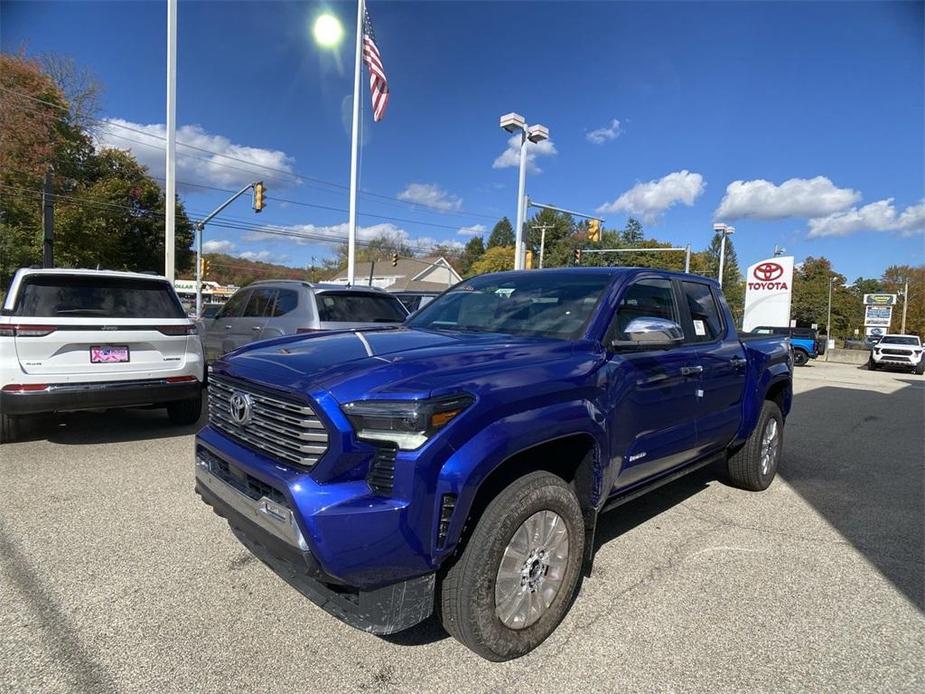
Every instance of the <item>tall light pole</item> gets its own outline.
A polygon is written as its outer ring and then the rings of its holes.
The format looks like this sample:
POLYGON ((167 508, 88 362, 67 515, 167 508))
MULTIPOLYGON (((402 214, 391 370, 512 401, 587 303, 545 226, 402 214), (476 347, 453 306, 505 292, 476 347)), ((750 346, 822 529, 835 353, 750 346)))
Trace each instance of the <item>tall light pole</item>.
POLYGON ((722 234, 721 239, 719 263, 718 282, 721 288, 723 283, 723 278, 725 254, 726 239, 735 232, 735 228, 726 224, 718 223, 713 225, 714 232, 722 234))
POLYGON ((828 349, 830 345, 834 347, 834 342, 829 342, 833 340, 831 326, 832 298, 832 289, 836 280, 836 276, 832 276, 829 281, 828 294, 828 308, 827 312, 826 335, 827 346, 826 353, 826 362, 830 358, 828 357, 830 350, 828 349))
POLYGON ((500 118, 500 127, 510 133, 519 132, 521 137, 519 168, 519 177, 515 237, 515 251, 514 270, 522 270, 524 265, 523 242, 523 228, 526 209, 525 182, 527 158, 527 142, 537 143, 549 139, 549 130, 541 125, 527 126, 524 117, 516 113, 508 113, 500 118))
POLYGON ((905 336, 906 327, 906 323, 908 300, 908 278, 905 278, 904 288, 902 292, 903 298, 903 308, 901 330, 901 334, 905 336))

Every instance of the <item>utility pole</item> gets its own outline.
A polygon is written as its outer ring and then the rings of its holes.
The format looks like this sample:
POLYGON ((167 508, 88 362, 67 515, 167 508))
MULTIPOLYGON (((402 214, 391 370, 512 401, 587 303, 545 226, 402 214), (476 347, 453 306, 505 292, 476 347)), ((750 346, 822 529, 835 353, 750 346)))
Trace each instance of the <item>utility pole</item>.
POLYGON ((553 225, 533 225, 531 228, 535 230, 539 229, 541 232, 541 243, 539 257, 539 262, 538 266, 540 270, 543 268, 544 257, 545 237, 545 233, 547 229, 553 228, 553 225))
POLYGON ((725 252, 726 241, 727 237, 733 234, 735 230, 734 227, 721 223, 713 224, 714 231, 722 235, 721 240, 719 262, 718 282, 721 288, 723 283, 725 252))
POLYGON ((905 279, 903 294, 903 308, 901 330, 901 334, 904 335, 906 334, 906 323, 908 300, 908 278, 905 279))
POLYGON ((54 238, 54 203, 53 180, 53 168, 50 164, 46 169, 42 197, 43 244, 43 268, 54 268, 53 250, 54 238))

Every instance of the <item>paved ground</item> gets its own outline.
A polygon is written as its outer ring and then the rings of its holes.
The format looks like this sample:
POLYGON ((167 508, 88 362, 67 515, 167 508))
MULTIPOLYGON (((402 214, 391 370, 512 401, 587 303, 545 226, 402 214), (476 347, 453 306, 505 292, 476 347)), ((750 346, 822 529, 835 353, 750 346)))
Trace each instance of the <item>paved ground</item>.
POLYGON ((432 622, 387 641, 352 630, 307 602, 240 547, 227 529, 192 493, 192 432, 172 430, 161 413, 140 411, 55 418, 36 427, 31 440, 0 448, 0 607, 0 691, 164 692, 295 691, 305 692, 686 691, 925 691, 925 625, 923 599, 925 378, 822 363, 798 370, 796 404, 788 426, 781 476, 765 494, 752 494, 724 486, 717 470, 707 469, 610 514, 601 528, 595 569, 558 632, 534 653, 513 663, 491 664, 466 651, 432 622))

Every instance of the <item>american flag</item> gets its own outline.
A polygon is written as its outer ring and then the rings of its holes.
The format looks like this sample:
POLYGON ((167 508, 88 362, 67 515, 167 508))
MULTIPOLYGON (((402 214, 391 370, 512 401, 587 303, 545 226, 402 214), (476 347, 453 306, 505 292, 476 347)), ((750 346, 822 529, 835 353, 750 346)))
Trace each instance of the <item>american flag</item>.
POLYGON ((370 18, 364 6, 363 58, 370 74, 370 87, 372 100, 374 121, 378 122, 382 119, 389 99, 389 91, 387 79, 385 74, 370 18))

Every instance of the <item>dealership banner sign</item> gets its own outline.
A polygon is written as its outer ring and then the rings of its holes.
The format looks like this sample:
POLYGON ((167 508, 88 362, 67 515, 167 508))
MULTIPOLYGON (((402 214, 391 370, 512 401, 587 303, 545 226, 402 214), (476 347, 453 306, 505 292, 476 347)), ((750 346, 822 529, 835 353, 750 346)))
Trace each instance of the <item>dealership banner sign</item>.
POLYGON ((759 261, 747 268, 743 326, 743 331, 749 331, 758 326, 785 327, 790 326, 790 315, 793 280, 794 257, 774 257, 759 261))
POLYGON ((891 321, 893 308, 897 301, 897 294, 864 294, 863 301, 865 312, 865 334, 879 336, 888 333, 891 321))

